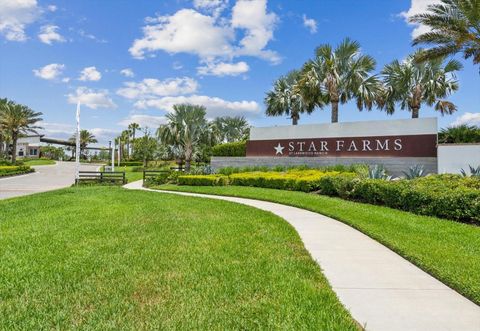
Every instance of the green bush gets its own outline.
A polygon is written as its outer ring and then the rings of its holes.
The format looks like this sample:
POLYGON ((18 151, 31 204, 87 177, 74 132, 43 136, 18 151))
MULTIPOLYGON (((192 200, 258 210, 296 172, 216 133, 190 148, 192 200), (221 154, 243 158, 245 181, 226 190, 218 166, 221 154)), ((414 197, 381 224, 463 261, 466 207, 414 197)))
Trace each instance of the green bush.
POLYGON ((184 175, 178 176, 177 181, 178 185, 201 186, 223 186, 228 185, 228 177, 223 175, 213 174, 215 175, 184 175))
POLYGON ((34 172, 34 169, 29 166, 21 165, 19 166, 0 166, 0 177, 10 176, 15 175, 23 174, 27 173, 34 172))
POLYGON ((217 145, 212 148, 212 154, 213 156, 236 157, 245 157, 246 155, 246 142, 244 141, 240 141, 242 142, 238 142, 226 143, 217 145))

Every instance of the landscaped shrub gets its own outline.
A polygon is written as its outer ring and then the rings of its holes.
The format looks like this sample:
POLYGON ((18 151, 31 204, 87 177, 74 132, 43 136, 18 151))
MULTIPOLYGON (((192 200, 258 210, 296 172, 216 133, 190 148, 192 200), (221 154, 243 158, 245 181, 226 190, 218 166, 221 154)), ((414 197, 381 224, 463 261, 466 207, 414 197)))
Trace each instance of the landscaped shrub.
POLYGON ((213 156, 236 157, 242 157, 246 156, 246 144, 245 140, 240 142, 236 142, 220 144, 215 146, 213 146, 212 151, 213 156))
POLYGON ((322 178, 326 176, 334 176, 341 173, 335 171, 325 172, 321 170, 297 170, 295 169, 284 172, 277 172, 273 171, 267 172, 259 172, 239 173, 233 174, 229 176, 231 185, 249 186, 269 188, 290 190, 308 192, 316 191, 321 189, 322 178))
POLYGON ((465 222, 472 222, 480 224, 480 181, 473 178, 467 180, 455 175, 434 175, 412 180, 405 180, 389 181, 369 179, 358 181, 351 192, 350 197, 351 199, 372 204, 384 205, 393 208, 412 212, 417 214, 435 216, 465 222))
POLYGON ((228 177, 223 175, 214 174, 212 175, 184 175, 178 176, 177 182, 179 185, 202 186, 223 186, 228 185, 228 177))
POLYGON ((34 172, 34 169, 28 166, 21 165, 19 166, 0 166, 0 177, 22 174, 33 172, 34 172))

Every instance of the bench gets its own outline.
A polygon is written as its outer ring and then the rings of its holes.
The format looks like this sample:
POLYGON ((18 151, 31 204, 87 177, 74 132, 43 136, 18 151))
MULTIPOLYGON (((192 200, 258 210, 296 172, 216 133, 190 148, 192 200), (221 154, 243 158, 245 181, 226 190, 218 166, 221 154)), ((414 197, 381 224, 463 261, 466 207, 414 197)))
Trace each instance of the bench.
POLYGON ((125 172, 116 172, 94 171, 79 171, 79 178, 74 182, 77 184, 81 182, 96 182, 105 183, 122 184, 126 184, 126 179, 125 172))

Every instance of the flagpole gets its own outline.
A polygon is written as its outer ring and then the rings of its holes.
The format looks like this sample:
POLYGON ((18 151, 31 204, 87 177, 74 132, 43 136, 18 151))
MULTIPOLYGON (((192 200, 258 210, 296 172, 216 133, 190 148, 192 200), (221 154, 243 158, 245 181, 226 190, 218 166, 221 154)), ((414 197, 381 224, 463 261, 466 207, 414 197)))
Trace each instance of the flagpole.
POLYGON ((76 117, 77 130, 76 135, 76 149, 75 168, 75 181, 77 184, 79 180, 80 162, 80 102, 77 102, 76 117))

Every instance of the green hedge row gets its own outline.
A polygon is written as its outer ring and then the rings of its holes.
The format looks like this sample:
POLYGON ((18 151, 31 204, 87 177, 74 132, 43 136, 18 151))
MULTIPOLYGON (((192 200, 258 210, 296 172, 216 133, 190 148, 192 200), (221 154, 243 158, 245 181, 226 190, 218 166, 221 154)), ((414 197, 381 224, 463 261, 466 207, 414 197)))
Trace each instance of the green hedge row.
POLYGON ((246 141, 236 142, 220 144, 212 147, 212 155, 214 156, 233 157, 245 157, 246 155, 246 144, 246 141))
POLYGON ((10 176, 15 175, 24 174, 32 172, 34 172, 34 169, 29 166, 26 166, 22 165, 20 166, 0 166, 0 177, 10 176))
POLYGON ((228 185, 228 177, 223 175, 186 175, 184 176, 178 176, 177 181, 178 185, 199 186, 223 186, 228 185))
POLYGON ((480 224, 480 180, 475 178, 465 178, 454 175, 436 175, 410 180, 401 180, 389 181, 374 179, 349 178, 342 175, 330 178, 330 185, 320 189, 318 193, 371 204, 381 205, 418 214, 450 219, 462 222, 480 224))
POLYGON ((282 173, 268 172, 236 173, 229 176, 223 175, 212 175, 180 176, 176 182, 180 185, 203 186, 215 186, 228 185, 249 186, 308 192, 316 192, 320 194, 371 204, 381 205, 418 214, 450 219, 462 222, 480 224, 480 179, 472 177, 467 178, 457 175, 434 175, 408 180, 404 179, 390 181, 378 179, 369 179, 353 173, 323 172, 311 170, 301 171, 297 170, 282 173))

